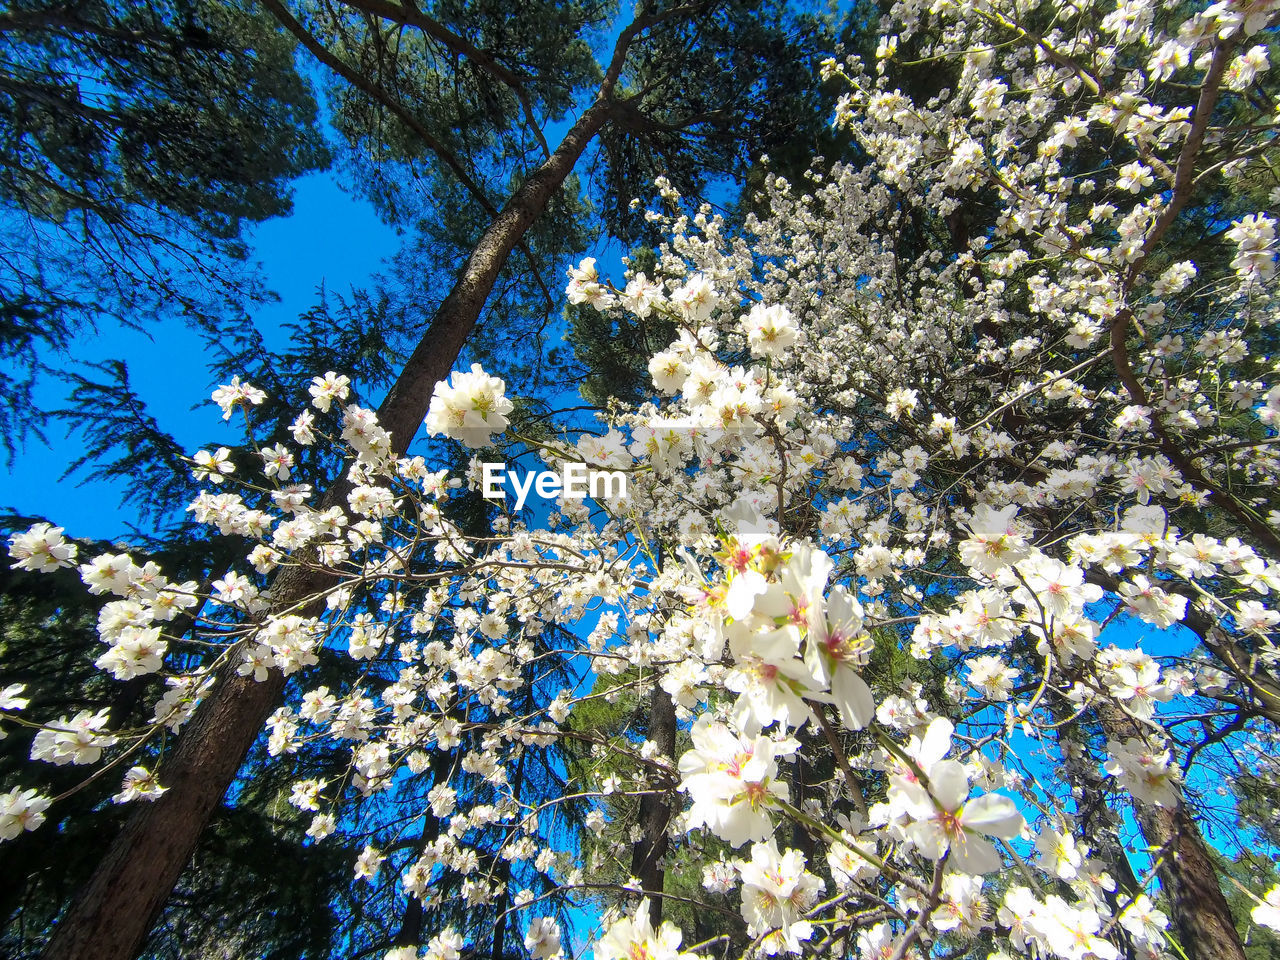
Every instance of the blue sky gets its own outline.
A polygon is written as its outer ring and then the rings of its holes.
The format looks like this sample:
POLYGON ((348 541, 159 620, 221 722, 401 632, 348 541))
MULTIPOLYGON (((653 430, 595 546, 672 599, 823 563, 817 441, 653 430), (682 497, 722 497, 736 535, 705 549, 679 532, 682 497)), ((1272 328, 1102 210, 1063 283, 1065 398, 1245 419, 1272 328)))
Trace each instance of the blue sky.
MULTIPOLYGON (((270 346, 273 332, 315 304, 319 286, 343 296, 353 288, 370 288, 383 263, 400 248, 398 231, 382 222, 370 203, 341 189, 339 168, 296 180, 293 213, 252 227, 246 234, 265 283, 280 299, 257 310, 254 320, 270 346)), ((179 319, 173 318, 139 332, 109 322, 80 335, 67 356, 46 356, 50 367, 69 366, 76 360, 126 359, 132 384, 148 405, 151 414, 192 453, 211 442, 243 443, 243 436, 223 425, 209 395, 217 384, 210 379, 203 341, 179 319)), ((0 471, 0 511, 44 517, 75 537, 127 539, 129 524, 138 520, 133 510, 119 507, 120 491, 113 483, 85 480, 83 475, 62 476, 83 450, 79 437, 66 435, 56 420, 46 431, 47 443, 31 436, 15 458, 12 470, 0 471)), ((620 281, 622 248, 603 236, 584 254, 598 257, 602 274, 620 281)), ((43 410, 62 406, 64 386, 46 377, 36 395, 43 410)), ((547 139, 555 144, 574 122, 572 116, 546 127, 547 139)), ((553 293, 564 287, 559 278, 548 278, 553 293)), ((576 397, 565 399, 566 406, 577 402, 576 397)))
MULTIPOLYGON (((291 216, 263 222, 251 231, 253 257, 262 265, 262 276, 281 299, 256 313, 257 325, 266 335, 314 304, 320 283, 336 293, 368 285, 383 261, 400 245, 394 230, 380 221, 370 204, 343 191, 329 172, 304 177, 295 183, 295 206, 291 216)), ((81 336, 74 346, 74 356, 81 359, 124 357, 128 361, 131 378, 162 426, 193 448, 216 434, 220 414, 208 399, 212 388, 201 339, 176 319, 149 328, 150 336, 111 325, 81 336)), ((118 508, 119 492, 112 484, 60 477, 80 453, 80 440, 64 436, 56 422, 48 431, 48 445, 32 437, 18 453, 12 470, 0 474, 0 510, 46 516, 73 536, 110 538, 123 535, 133 513, 118 508)), ((45 383, 39 398, 46 407, 59 405, 60 384, 45 383)), ((50 357, 50 364, 67 363, 70 357, 50 357)))

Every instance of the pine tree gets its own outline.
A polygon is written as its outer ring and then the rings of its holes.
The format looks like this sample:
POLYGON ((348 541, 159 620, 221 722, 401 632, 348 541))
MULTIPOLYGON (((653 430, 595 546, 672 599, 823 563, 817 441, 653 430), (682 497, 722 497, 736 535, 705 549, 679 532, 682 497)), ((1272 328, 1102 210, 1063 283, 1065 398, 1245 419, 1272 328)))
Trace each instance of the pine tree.
MULTIPOLYGON (((501 206, 486 196, 476 177, 485 164, 465 165, 421 102, 407 102, 378 59, 383 19, 424 32, 452 51, 445 64, 475 63, 492 75, 479 46, 465 50, 455 35, 437 36, 436 19, 424 23, 415 8, 362 4, 375 20, 367 45, 343 47, 341 55, 324 44, 306 20, 274 0, 266 6, 314 59, 343 83, 342 92, 373 112, 365 129, 372 142, 394 145, 402 140, 429 155, 442 176, 446 170, 479 207, 493 212, 380 408, 380 421, 391 433, 396 452, 405 452, 423 418, 434 383, 443 379, 474 330, 482 309, 509 260, 560 192, 578 160, 603 130, 617 127, 630 138, 705 132, 711 156, 730 166, 742 157, 740 133, 757 120, 761 85, 743 76, 711 87, 729 102, 685 105, 671 91, 691 89, 703 76, 696 72, 734 43, 732 25, 754 24, 753 5, 701 3, 645 9, 620 34, 589 104, 554 149, 514 174, 518 186, 501 206), (675 55, 690 48, 701 52, 691 64, 675 55)), ((125 957, 136 947, 180 871, 208 815, 234 776, 239 763, 283 693, 284 680, 276 675, 262 684, 231 675, 222 678, 160 770, 170 789, 159 800, 134 814, 49 943, 48 956, 125 957)), ((312 594, 320 584, 312 578, 281 577, 273 587, 273 601, 284 606, 312 594)), ((782 42, 751 63, 760 69, 792 70, 783 20, 773 17, 774 36, 782 42)), ((345 489, 342 481, 331 485, 322 503, 340 502, 345 489)), ((505 130, 495 123, 490 148, 506 149, 505 130)), ((523 11, 531 28, 538 23, 533 11, 523 11)), ((582 82, 570 71, 570 91, 582 82)), ((529 106, 513 91, 522 114, 529 106)), ((580 57, 583 47, 572 45, 567 52, 580 57)))
POLYGON ((225 313, 262 293, 245 264, 242 226, 290 211, 290 181, 327 163, 310 88, 294 68, 292 43, 252 4, 173 0, 158 3, 36 0, 7 6, 0 14, 0 218, 6 252, 0 270, 0 397, 0 430, 11 458, 27 428, 39 428, 48 413, 36 406, 32 391, 50 356, 69 352, 78 331, 110 322, 139 327, 161 316, 183 316, 197 323, 225 313))

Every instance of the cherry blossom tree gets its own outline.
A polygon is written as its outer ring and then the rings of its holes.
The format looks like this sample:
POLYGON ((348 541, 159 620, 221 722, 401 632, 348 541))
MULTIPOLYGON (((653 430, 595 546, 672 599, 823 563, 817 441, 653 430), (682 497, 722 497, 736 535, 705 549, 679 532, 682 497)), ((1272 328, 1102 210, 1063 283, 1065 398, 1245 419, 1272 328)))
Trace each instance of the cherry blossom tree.
MULTIPOLYGON (((34 571, 78 564, 89 591, 115 597, 103 608, 101 668, 119 678, 162 673, 170 688, 147 729, 112 730, 97 716, 27 717, 20 689, 6 691, 5 720, 40 725, 33 761, 116 768, 123 802, 147 803, 166 783, 132 761, 166 728, 179 727, 222 670, 260 681, 295 675, 303 693, 268 721, 273 755, 332 740, 351 752, 346 776, 296 784, 294 803, 315 813, 311 838, 326 843, 418 784, 416 816, 378 825, 352 867, 361 878, 395 866, 405 893, 431 911, 448 881, 468 904, 501 903, 536 958, 567 956, 576 932, 551 914, 554 897, 598 905, 595 960, 709 955, 725 942, 750 955, 1140 957, 1236 958, 1245 954, 1211 857, 1209 773, 1269 778, 1280 704, 1273 603, 1280 518, 1276 503, 1275 222, 1264 207, 1218 224, 1216 242, 1188 250, 1177 230, 1224 180, 1270 179, 1275 108, 1262 84, 1275 3, 972 4, 896 3, 875 64, 828 62, 826 74, 846 86, 835 117, 863 154, 792 183, 771 176, 760 212, 738 232, 658 180, 665 208, 647 215, 667 238, 651 270, 604 278, 590 260, 571 272, 567 299, 603 312, 662 317, 678 332, 650 361, 651 399, 612 407, 589 432, 520 434, 506 383, 477 367, 435 384, 426 418, 429 431, 476 452, 463 471, 402 454, 338 371, 315 377, 294 445, 333 444, 350 455, 344 500, 315 507, 288 481, 289 447, 264 447, 261 476, 231 469, 216 450, 193 454, 191 466, 211 484, 190 507, 197 519, 257 542, 246 563, 202 591, 127 553, 82 558, 61 530, 44 524, 12 539, 11 557, 34 571), (625 473, 627 489, 520 514, 495 501, 477 530, 460 512, 488 462, 533 451, 550 471, 576 464, 625 473), (679 737, 572 722, 588 701, 664 697, 679 737), (894 88, 892 61, 907 54, 937 68, 946 88, 922 101, 894 88), (662 914, 659 902, 690 899, 721 930, 697 943, 662 914), (622 880, 576 861, 587 836, 637 874, 622 880), (283 608, 264 585, 273 571, 323 588, 283 608), (697 896, 667 890, 663 866, 703 861, 697 896), (533 762, 568 773, 552 793, 524 792, 522 771, 533 762), (961 250, 946 219, 978 195, 990 216, 973 220, 961 250), (320 659, 351 661, 342 686, 306 687, 320 659), (419 778, 447 754, 471 779, 419 778), (191 632, 168 631, 173 616, 203 603, 191 632), (905 677, 885 668, 895 654, 920 665, 905 677), (576 761, 545 760, 571 741, 576 761)), ((386 956, 456 958, 480 932, 437 926, 386 956)), ((17 784, 3 799, 2 834, 38 829, 52 801, 17 784)), ((212 398, 252 432, 260 390, 235 379, 212 398)), ((1276 891, 1253 889, 1253 923, 1277 927, 1276 891)), ((1248 845, 1258 825, 1239 817, 1236 841, 1248 845)))

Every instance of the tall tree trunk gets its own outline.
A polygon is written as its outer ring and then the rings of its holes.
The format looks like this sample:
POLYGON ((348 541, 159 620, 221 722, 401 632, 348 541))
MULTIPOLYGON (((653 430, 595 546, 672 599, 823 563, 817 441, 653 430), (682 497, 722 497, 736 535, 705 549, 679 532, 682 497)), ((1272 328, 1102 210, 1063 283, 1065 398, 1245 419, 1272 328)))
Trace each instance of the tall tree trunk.
POLYGON ((421 900, 413 896, 408 896, 400 927, 392 942, 394 946, 412 946, 417 947, 421 942, 421 936, 425 910, 421 900))
MULTIPOLYGON (((806 802, 810 795, 810 776, 812 768, 805 757, 817 755, 817 744, 814 735, 815 722, 811 721, 807 726, 797 731, 797 738, 802 745, 795 755, 788 779, 792 794, 791 804, 804 811, 806 802)), ((811 866, 814 861, 816 846, 815 841, 809 827, 798 821, 792 821, 791 826, 791 835, 788 845, 802 853, 811 866)))
POLYGON ((598 99, 568 132, 554 153, 530 176, 496 216, 471 253, 464 270, 435 315, 425 336, 419 341, 406 366, 379 409, 380 424, 391 433, 396 450, 404 449, 422 424, 436 383, 447 376, 473 329, 498 274, 518 240, 527 232, 572 170, 584 150, 610 119, 612 100, 598 99))
MULTIPOLYGON (((1170 902, 1169 913, 1181 947, 1190 960, 1245 960, 1245 953, 1203 837, 1184 801, 1180 800, 1175 808, 1161 807, 1133 802, 1135 815, 1147 841, 1161 860, 1157 875, 1170 902)), ((1146 738, 1142 726, 1109 702, 1103 701, 1095 708, 1103 730, 1111 739, 1146 738)))
MULTIPOLYGON (((665 877, 662 860, 668 850, 669 842, 667 831, 671 815, 671 804, 667 792, 654 792, 643 795, 640 800, 639 823, 643 835, 633 847, 631 874, 640 881, 641 889, 650 896, 650 920, 656 926, 661 923, 663 908, 663 893, 665 877)), ((659 753, 666 758, 674 758, 677 726, 674 703, 670 695, 660 686, 655 678, 646 736, 657 745, 659 753)))
MULTIPOLYGON (((1119 838, 1122 815, 1108 803, 1109 793, 1107 779, 1094 760, 1088 744, 1097 735, 1092 723, 1088 723, 1076 716, 1072 704, 1064 700, 1058 700, 1050 707, 1057 724, 1056 735, 1062 756, 1063 782, 1069 785, 1076 808, 1075 818, 1078 834, 1089 844, 1092 855, 1102 861, 1117 884, 1117 890, 1107 897, 1114 908, 1118 897, 1140 893, 1140 884, 1119 838)), ((1078 673, 1065 669, 1065 674, 1077 682, 1081 679, 1078 673)))
MULTIPOLYGON (((152 923, 191 856, 199 836, 271 713, 281 702, 286 680, 275 670, 261 683, 236 675, 233 668, 225 670, 159 772, 168 791, 154 802, 138 804, 91 878, 69 908, 42 955, 45 960, 133 960, 152 923)), ((524 182, 487 228, 379 410, 380 423, 391 432, 394 451, 403 455, 424 419, 435 384, 446 377, 476 323, 496 279, 512 249, 546 207, 587 146, 609 120, 612 104, 608 83, 597 99, 582 115, 549 158, 524 182)), ((275 608, 290 607, 314 594, 325 581, 320 575, 285 572, 271 591, 275 608)), ((340 500, 332 487, 326 500, 340 500)))
MULTIPOLYGON (((426 911, 422 901, 417 897, 407 893, 407 900, 400 927, 390 942, 392 946, 417 946, 421 944, 426 911)), ((423 827, 418 839, 419 848, 423 849, 437 840, 440 834, 440 820, 429 807, 422 813, 423 827)), ((450 752, 436 750, 431 755, 427 769, 432 774, 432 785, 446 782, 445 775, 450 768, 452 756, 450 752)))
MULTIPOLYGON (((1075 825, 1079 835, 1088 843, 1092 856, 1100 860, 1115 881, 1115 889, 1101 893, 1113 912, 1142 891, 1119 837, 1120 813, 1108 804, 1108 793, 1106 781, 1088 749, 1089 734, 1066 702, 1060 702, 1054 713, 1058 722, 1057 735, 1063 759, 1063 771, 1076 803, 1075 825)), ((1120 956, 1126 960, 1138 960, 1140 955, 1127 931, 1118 925, 1112 929, 1109 937, 1121 950, 1120 956)))
MULTIPOLYGON (((498 852, 499 862, 495 871, 496 884, 500 890, 494 907, 495 913, 494 927, 490 949, 490 960, 502 960, 506 949, 507 928, 511 918, 509 914, 511 899, 511 883, 512 861, 502 858, 500 847, 498 852)), ((518 804, 521 800, 525 765, 528 755, 528 751, 522 751, 511 784, 511 796, 518 804)))
POLYGON ((502 859, 495 872, 495 881, 502 888, 495 907, 497 914, 495 918, 490 949, 490 960, 503 960, 507 948, 506 943, 507 929, 510 918, 507 914, 510 904, 511 862, 502 859))
POLYGON ((1199 829, 1184 803, 1180 802, 1175 809, 1138 806, 1137 819, 1149 844, 1163 852, 1164 861, 1159 870, 1161 882, 1170 900, 1170 915, 1177 932, 1180 945, 1191 960, 1245 960, 1245 953, 1207 848, 1199 829))

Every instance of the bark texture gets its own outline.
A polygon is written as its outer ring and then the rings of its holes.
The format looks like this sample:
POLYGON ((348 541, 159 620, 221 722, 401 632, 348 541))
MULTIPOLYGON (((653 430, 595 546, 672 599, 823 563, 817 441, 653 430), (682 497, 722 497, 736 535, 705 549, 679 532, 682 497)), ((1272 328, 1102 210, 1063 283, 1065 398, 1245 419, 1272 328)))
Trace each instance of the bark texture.
POLYGON ((496 278, 518 240, 525 234, 570 173, 589 142, 599 133, 609 119, 612 101, 599 98, 572 127, 554 153, 527 180, 498 213, 473 250, 455 284, 441 305, 379 411, 380 424, 392 434, 393 444, 399 451, 406 447, 425 417, 435 384, 446 377, 475 326, 496 278))
MULTIPOLYGON (((650 898, 650 918, 655 927, 661 923, 663 910, 663 893, 665 877, 662 861, 669 847, 668 827, 672 811, 669 794, 653 792, 643 795, 640 800, 639 823, 643 835, 633 847, 631 874, 640 881, 641 888, 650 898)), ((670 695, 655 682, 647 727, 647 738, 656 744, 662 757, 674 757, 677 727, 674 703, 670 695)))
MULTIPOLYGON (((1204 839, 1185 802, 1180 799, 1176 808, 1160 807, 1134 802, 1134 812, 1148 844, 1161 859, 1158 874, 1163 890, 1169 898, 1169 913, 1179 944, 1190 960, 1245 960, 1245 952, 1204 839)), ((1132 738, 1146 739, 1142 725, 1111 704, 1104 702, 1097 707, 1097 714, 1107 737, 1118 740, 1132 738)))
POLYGON ((1177 932, 1179 943, 1190 960, 1245 960, 1245 953, 1203 837, 1183 802, 1175 809, 1148 807, 1138 811, 1137 817, 1149 844, 1164 851, 1164 862, 1158 871, 1161 883, 1170 899, 1170 917, 1177 932))

